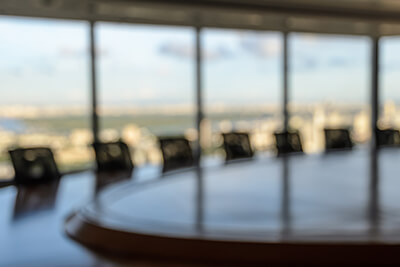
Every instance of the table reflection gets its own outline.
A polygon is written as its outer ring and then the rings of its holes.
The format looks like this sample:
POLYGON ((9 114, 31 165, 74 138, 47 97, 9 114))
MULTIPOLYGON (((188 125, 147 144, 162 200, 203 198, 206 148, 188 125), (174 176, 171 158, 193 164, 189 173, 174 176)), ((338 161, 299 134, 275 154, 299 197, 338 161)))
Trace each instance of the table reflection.
POLYGON ((370 152, 370 171, 369 192, 368 215, 370 226, 370 232, 373 237, 379 234, 380 214, 379 188, 379 164, 378 160, 379 154, 379 150, 375 147, 371 147, 370 152))
MULTIPOLYGON (((359 165, 364 160, 357 161, 357 165, 352 166, 354 170, 342 172, 334 165, 325 170, 327 162, 336 162, 337 158, 346 157, 353 158, 357 156, 353 151, 341 152, 335 154, 315 156, 315 162, 320 162, 321 165, 316 164, 317 168, 314 172, 310 172, 312 183, 306 182, 307 185, 315 185, 318 180, 320 184, 325 183, 325 174, 336 170, 338 177, 334 178, 335 173, 329 173, 329 178, 338 179, 334 186, 341 186, 337 188, 345 189, 344 178, 363 173, 358 171, 358 167, 367 168, 367 177, 362 177, 367 185, 367 190, 363 190, 365 198, 358 195, 355 199, 350 195, 343 196, 341 191, 326 191, 330 186, 324 186, 322 191, 317 194, 326 197, 327 202, 310 202, 305 206, 304 197, 314 200, 315 194, 319 190, 313 190, 309 188, 299 196, 299 191, 293 192, 293 178, 298 178, 296 173, 302 168, 298 161, 307 161, 306 155, 300 156, 296 155, 278 158, 276 160, 281 167, 279 171, 280 197, 277 201, 278 208, 280 216, 280 231, 282 239, 290 238, 292 231, 301 229, 313 225, 321 227, 334 227, 335 222, 340 222, 340 217, 325 226, 325 223, 330 218, 334 218, 336 212, 345 220, 350 222, 359 223, 365 222, 371 235, 379 234, 380 218, 379 183, 379 149, 370 147, 365 155, 365 167, 359 165), (307 212, 315 212, 310 215, 314 217, 318 220, 314 222, 309 221, 305 224, 303 223, 307 212), (300 197, 302 201, 302 205, 293 206, 300 197), (355 202, 348 205, 343 204, 346 200, 355 202), (357 204, 360 199, 364 199, 362 203, 357 204), (353 210, 359 205, 359 210, 353 210), (343 213, 338 210, 343 208, 343 213), (332 209, 332 213, 329 213, 329 209, 332 209), (362 219, 358 214, 367 220, 362 219), (341 177, 341 175, 346 175, 346 177, 341 177), (367 208, 363 212, 363 207, 367 208)), ((205 204, 208 193, 213 194, 205 190, 204 183, 210 179, 208 172, 204 168, 198 167, 194 169, 196 179, 194 192, 195 208, 195 228, 200 232, 204 232, 207 228, 209 217, 205 218, 205 214, 211 212, 205 210, 205 204)), ((228 168, 234 164, 244 164, 242 163, 234 163, 220 167, 222 168, 228 168)), ((272 194, 271 188, 265 191, 265 194, 272 194)), ((346 194, 350 193, 352 189, 346 189, 346 194)), ((211 199, 209 194, 207 201, 210 203, 211 199)), ((243 179, 251 180, 243 176, 243 179)), ((360 194, 355 191, 354 194, 360 194)))
POLYGON ((195 216, 196 228, 199 233, 203 232, 204 211, 204 189, 203 170, 201 167, 197 166, 195 167, 196 177, 196 189, 195 204, 196 202, 195 211, 196 211, 195 216))
MULTIPOLYGON (((131 179, 132 173, 107 174, 103 173, 96 175, 96 191, 101 192, 89 208, 100 220, 113 221, 129 229, 142 222, 139 226, 147 229, 153 227, 158 231, 163 231, 163 227, 169 232, 198 234, 204 236, 216 233, 238 234, 253 237, 287 241, 300 240, 306 236, 310 239, 328 236, 333 240, 343 238, 350 234, 354 238, 376 240, 375 234, 382 235, 382 228, 386 221, 394 229, 399 229, 395 224, 400 218, 396 206, 390 208, 390 213, 386 212, 385 207, 379 200, 385 194, 379 195, 380 184, 378 162, 379 157, 390 163, 386 168, 393 178, 397 168, 395 154, 400 158, 400 153, 393 151, 379 151, 372 149, 360 149, 360 150, 333 152, 328 155, 296 155, 278 158, 262 157, 250 161, 208 166, 196 167, 156 176, 151 180, 139 180, 136 172, 131 182, 121 184, 104 191, 108 185, 131 179), (386 215, 384 219, 381 215, 384 210, 386 215)), ((389 205, 396 205, 398 197, 394 196, 390 200, 389 205)))
POLYGON ((47 211, 54 209, 56 201, 59 185, 59 181, 55 181, 48 183, 39 185, 23 186, 17 186, 17 193, 14 206, 13 215, 13 220, 19 220, 40 212, 47 211))
POLYGON ((291 217, 290 210, 290 196, 289 165, 290 158, 288 157, 283 157, 281 158, 282 168, 282 183, 281 202, 281 209, 282 231, 282 236, 283 238, 289 234, 290 232, 291 217))
POLYGON ((108 186, 123 181, 128 180, 132 178, 133 172, 132 170, 128 171, 110 172, 97 172, 95 178, 96 178, 95 187, 95 196, 108 186))

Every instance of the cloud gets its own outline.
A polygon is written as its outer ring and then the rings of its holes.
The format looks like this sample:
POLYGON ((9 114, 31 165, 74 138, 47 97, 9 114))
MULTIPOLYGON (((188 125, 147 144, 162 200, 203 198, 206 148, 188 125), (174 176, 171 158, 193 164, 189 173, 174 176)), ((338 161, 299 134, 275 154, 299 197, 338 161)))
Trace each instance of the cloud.
POLYGON ((352 61, 351 60, 351 59, 340 57, 332 57, 332 59, 331 57, 327 63, 330 67, 343 67, 351 65, 356 62, 352 61))
POLYGON ((290 69, 297 72, 310 71, 318 69, 320 66, 321 68, 321 61, 317 60, 315 57, 302 55, 297 55, 292 62, 290 69))
POLYGON ((69 57, 67 58, 76 57, 80 57, 85 56, 86 52, 84 49, 81 49, 73 47, 60 47, 58 51, 58 55, 61 57, 69 57))
POLYGON ((4 73, 2 74, 7 74, 11 76, 17 77, 21 77, 23 75, 24 67, 20 66, 15 66, 11 65, 13 66, 0 66, 0 71, 4 73))
MULTIPOLYGON (((183 43, 171 41, 162 43, 159 47, 159 53, 163 55, 170 56, 177 58, 184 59, 194 59, 194 44, 192 45, 188 43, 183 43)), ((203 48, 203 57, 207 60, 218 60, 233 57, 233 52, 225 46, 221 44, 210 48, 201 47, 203 48)))
POLYGON ((398 70, 400 67, 400 61, 395 60, 397 61, 392 61, 386 62, 383 64, 382 65, 383 70, 391 71, 398 70))
MULTIPOLYGON (((65 47, 60 47, 57 51, 57 55, 62 58, 80 58, 89 57, 90 53, 90 47, 81 47, 63 46, 65 47)), ((109 50, 103 47, 99 47, 96 49, 97 55, 98 56, 102 57, 104 56, 108 56, 109 54, 109 50)))
POLYGON ((273 37, 266 36, 262 36, 257 34, 247 34, 242 36, 240 42, 240 47, 244 50, 258 57, 260 56, 265 58, 270 57, 274 57, 280 55, 282 50, 281 43, 280 39, 273 37))
POLYGON ((297 71, 311 71, 320 69, 333 68, 340 68, 347 67, 355 65, 357 65, 357 62, 352 61, 348 59, 341 57, 331 57, 327 59, 321 59, 317 57, 311 56, 304 56, 300 57, 297 57, 299 58, 295 61, 294 68, 297 71))
POLYGON ((193 49, 189 44, 174 42, 170 41, 170 42, 163 43, 159 46, 159 50, 160 54, 165 55, 167 55, 179 58, 184 58, 184 59, 188 58, 192 58, 194 53, 193 49))
POLYGON ((204 55, 205 53, 205 59, 208 60, 216 60, 230 58, 234 56, 234 53, 227 47, 223 45, 219 45, 212 49, 206 49, 204 55))
POLYGON ((324 38, 324 37, 319 36, 315 34, 311 34, 303 33, 301 34, 297 34, 295 35, 298 40, 298 41, 307 46, 315 46, 319 45, 324 38))

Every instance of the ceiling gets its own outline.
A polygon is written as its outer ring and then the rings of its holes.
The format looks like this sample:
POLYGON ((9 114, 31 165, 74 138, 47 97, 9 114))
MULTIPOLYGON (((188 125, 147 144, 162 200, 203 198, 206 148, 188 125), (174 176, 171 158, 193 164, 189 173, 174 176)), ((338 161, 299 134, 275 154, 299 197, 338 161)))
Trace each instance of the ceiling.
POLYGON ((234 28, 260 30, 310 32, 340 34, 373 35, 400 35, 400 0, 168 0, 155 0, 151 1, 138 0, 6 0, 0 0, 0 15, 5 15, 87 20, 169 25, 209 27, 234 28))

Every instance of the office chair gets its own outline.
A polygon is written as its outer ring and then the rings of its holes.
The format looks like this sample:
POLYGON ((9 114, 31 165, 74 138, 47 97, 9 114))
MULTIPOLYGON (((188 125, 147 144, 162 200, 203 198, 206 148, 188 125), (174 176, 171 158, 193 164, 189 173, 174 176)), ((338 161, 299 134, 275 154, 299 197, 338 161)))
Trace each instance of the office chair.
POLYGON ((194 166, 194 162, 195 163, 191 147, 189 141, 183 137, 170 137, 166 138, 159 138, 159 143, 163 158, 163 167, 162 171, 165 172, 181 168, 190 167, 194 166))
POLYGON ((15 171, 15 183, 18 185, 39 184, 46 183, 52 181, 58 180, 61 176, 58 169, 51 149, 44 147, 37 147, 33 148, 20 148, 8 151, 15 171))
POLYGON ((226 158, 225 158, 227 162, 233 160, 239 159, 252 158, 254 154, 251 145, 248 133, 244 133, 233 132, 229 133, 224 133, 222 134, 223 138, 223 144, 226 156, 226 158))
POLYGON ((393 129, 383 129, 385 130, 378 129, 377 134, 377 145, 381 147, 393 147, 400 146, 400 134, 399 130, 393 129))
POLYGON ((274 135, 275 136, 277 153, 278 156, 287 154, 292 153, 302 153, 303 151, 302 144, 299 133, 298 131, 287 131, 285 132, 275 132, 274 135))
POLYGON ((97 142, 93 143, 93 147, 95 152, 97 167, 97 171, 100 172, 128 171, 132 171, 134 167, 131 157, 128 145, 120 140, 115 142, 97 142))
POLYGON ((353 145, 353 143, 351 139, 350 134, 348 129, 330 129, 326 128, 324 129, 325 141, 325 150, 327 151, 342 150, 352 149, 353 145))

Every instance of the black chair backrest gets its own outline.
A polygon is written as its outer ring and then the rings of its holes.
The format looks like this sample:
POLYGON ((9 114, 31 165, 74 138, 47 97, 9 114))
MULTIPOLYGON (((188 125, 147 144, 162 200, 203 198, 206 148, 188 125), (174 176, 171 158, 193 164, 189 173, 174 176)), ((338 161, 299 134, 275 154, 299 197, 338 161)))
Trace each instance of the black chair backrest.
POLYGON ((191 147, 189 141, 183 137, 177 137, 171 138, 159 138, 159 143, 163 158, 163 172, 165 172, 176 169, 194 166, 194 162, 195 163, 191 147))
POLYGON ((224 142, 224 148, 226 155, 226 161, 228 161, 238 159, 249 158, 253 157, 253 152, 250 141, 248 133, 244 133, 232 132, 230 133, 224 133, 222 134, 224 142))
POLYGON ((120 171, 132 171, 134 167, 131 157, 128 145, 120 140, 115 142, 99 142, 93 143, 93 147, 95 151, 96 161, 97 165, 97 169, 99 172, 120 171))
POLYGON ((37 147, 33 148, 20 148, 9 151, 11 159, 15 172, 15 180, 16 184, 39 184, 48 182, 56 180, 60 178, 60 174, 55 161, 54 156, 50 148, 43 147, 37 147))
POLYGON ((326 129, 328 128, 324 129, 325 139, 325 147, 326 151, 339 150, 347 149, 351 149, 353 146, 349 131, 348 129, 326 129))
POLYGON ((394 129, 390 129, 380 130, 380 128, 377 132, 377 136, 378 146, 400 146, 400 134, 399 130, 394 129))
POLYGON ((282 155, 290 153, 299 153, 303 152, 302 144, 299 133, 298 131, 292 131, 288 132, 278 132, 274 133, 275 138, 276 142, 276 147, 278 155, 282 155))

